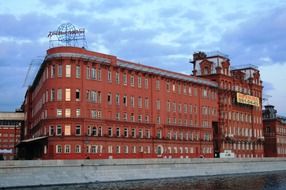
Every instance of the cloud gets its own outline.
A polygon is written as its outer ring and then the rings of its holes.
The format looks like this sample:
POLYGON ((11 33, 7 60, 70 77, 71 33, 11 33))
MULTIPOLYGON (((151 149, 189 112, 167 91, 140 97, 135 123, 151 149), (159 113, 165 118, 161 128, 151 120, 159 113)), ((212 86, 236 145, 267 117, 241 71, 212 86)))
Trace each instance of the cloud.
POLYGON ((52 23, 56 21, 55 20, 54 18, 49 16, 36 13, 30 13, 20 16, 22 17, 17 17, 13 15, 9 14, 0 14, 0 22, 2 25, 0 32, 0 36, 6 37, 10 37, 16 39, 27 39, 34 40, 47 35, 50 27, 51 29, 52 23))
POLYGON ((253 63, 257 65, 262 64, 259 60, 263 57, 268 57, 275 62, 284 62, 286 59, 286 54, 283 52, 286 48, 286 39, 285 37, 286 27, 285 23, 286 17, 285 7, 281 8, 277 8, 263 14, 252 19, 246 21, 235 28, 230 30, 226 31, 219 42, 221 44, 221 48, 233 56, 234 61, 238 64, 247 63, 253 63))

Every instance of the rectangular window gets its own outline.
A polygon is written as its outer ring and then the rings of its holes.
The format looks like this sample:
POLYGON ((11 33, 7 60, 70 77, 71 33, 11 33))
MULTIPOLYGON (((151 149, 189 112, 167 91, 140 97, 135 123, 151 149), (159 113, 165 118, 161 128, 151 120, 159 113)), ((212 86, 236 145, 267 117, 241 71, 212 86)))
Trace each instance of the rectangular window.
POLYGON ((184 104, 184 113, 187 113, 187 104, 184 104))
POLYGON ((76 145, 75 148, 75 153, 81 153, 81 145, 76 145))
POLYGON ((107 77, 108 82, 112 82, 112 72, 110 71, 108 71, 108 79, 107 77))
POLYGON ((75 135, 80 136, 81 134, 81 126, 77 125, 79 126, 76 126, 75 133, 75 135))
POLYGON ((57 117, 62 117, 62 109, 57 109, 57 117))
POLYGON ((49 136, 53 136, 54 134, 54 126, 50 126, 49 129, 49 136))
POLYGON ((207 91, 208 90, 204 89, 202 91, 202 97, 206 98, 207 96, 207 91))
POLYGON ((127 96, 125 94, 123 97, 123 102, 124 106, 127 106, 127 96))
POLYGON ((65 153, 70 153, 71 145, 65 145, 65 153))
POLYGON ((134 113, 131 113, 130 120, 133 122, 135 122, 134 113))
POLYGON ((149 99, 147 98, 145 98, 145 104, 144 102, 145 106, 145 109, 148 109, 149 107, 149 99))
POLYGON ((128 117, 126 111, 123 115, 123 120, 126 121, 128 120, 128 117))
POLYGON ((148 78, 145 78, 145 85, 144 83, 145 89, 148 89, 148 78))
POLYGON ((71 101, 71 90, 72 89, 69 88, 65 89, 65 101, 71 101))
POLYGON ((156 80, 156 90, 160 90, 160 80, 156 80))
POLYGON ((101 103, 101 92, 99 90, 97 93, 97 100, 95 100, 99 103, 101 103))
POLYGON ((107 97, 107 101, 110 106, 112 103, 112 97, 111 93, 108 93, 107 97))
POLYGON ((113 149, 112 145, 109 145, 108 148, 108 152, 109 154, 113 153, 113 149))
POLYGON ((116 128, 116 136, 119 137, 120 137, 120 128, 116 128))
POLYGON ((170 112, 171 108, 171 104, 169 100, 167 102, 167 111, 170 112))
POLYGON ((71 125, 65 125, 64 134, 66 136, 72 135, 71 134, 71 125))
POLYGON ((94 145, 92 146, 91 147, 91 153, 97 153, 98 146, 94 145))
POLYGON ((124 137, 128 137, 128 128, 124 128, 124 137))
POLYGON ((151 133, 149 129, 147 129, 146 132, 146 136, 147 138, 151 138, 151 133))
POLYGON ((158 124, 162 123, 160 121, 160 116, 157 116, 157 124, 158 124))
POLYGON ((119 154, 120 154, 120 146, 116 146, 116 153, 119 154))
POLYGON ((80 117, 80 108, 77 108, 76 111, 76 117, 80 117))
POLYGON ((60 145, 56 145, 56 153, 62 153, 62 146, 60 145))
POLYGON ((133 138, 136 138, 136 129, 134 128, 132 128, 131 135, 133 138))
POLYGON ((96 103, 97 101, 97 92, 95 91, 90 91, 89 96, 89 100, 92 102, 96 103))
POLYGON ((60 125, 57 126, 56 134, 57 136, 61 136, 62 134, 62 126, 60 125))
POLYGON ((157 100, 156 102, 156 106, 157 110, 160 110, 160 100, 157 100))
POLYGON ((116 113, 116 120, 120 120, 120 113, 116 113))
POLYGON ((62 89, 57 89, 57 101, 62 101, 62 89))
POLYGON ((138 77, 138 88, 141 88, 142 86, 142 78, 140 77, 138 77))
POLYGON ((88 65, 86 68, 86 79, 90 79, 90 67, 88 65))
POLYGON ((170 82, 166 82, 166 89, 168 93, 170 90, 170 82))
POLYGON ((127 74, 125 72, 123 75, 123 84, 126 85, 127 85, 127 74))
POLYGON ((91 78, 92 80, 96 80, 97 78, 96 68, 91 68, 91 78))
POLYGON ((55 65, 51 65, 51 71, 50 75, 51 73, 51 78, 54 78, 55 76, 55 65))
POLYGON ((184 84, 183 89, 183 93, 186 94, 187 92, 186 86, 184 84))
POLYGON ((55 90, 53 89, 51 89, 51 92, 50 101, 54 101, 55 99, 55 90))
POLYGON ((69 78, 71 77, 71 65, 66 65, 66 77, 69 78))
POLYGON ((142 115, 138 115, 138 122, 142 122, 142 115))
POLYGON ((71 109, 67 108, 66 110, 65 108, 65 117, 71 117, 71 109))
POLYGON ((130 103, 131 107, 134 107, 134 96, 131 96, 130 99, 130 103))
POLYGON ((145 117, 145 122, 148 123, 149 123, 149 116, 147 114, 145 117))
POLYGON ((62 65, 58 65, 58 77, 62 77, 62 65))
POLYGON ((143 129, 140 128, 138 132, 139 134, 139 138, 143 138, 143 129))
POLYGON ((80 89, 76 89, 76 101, 80 101, 80 89))
MULTIPOLYGON (((93 136, 97 136, 97 128, 96 127, 92 127, 92 134, 93 136)), ((91 130, 91 129, 90 128, 90 130, 91 130)))
POLYGON ((157 132, 157 138, 160 139, 162 138, 162 132, 163 131, 159 130, 157 132))
POLYGON ((81 76, 81 70, 79 65, 77 65, 76 68, 76 78, 80 78, 81 76))
POLYGON ((108 136, 112 137, 113 133, 111 126, 109 129, 108 127, 108 136))
POLYGON ((100 82, 101 80, 101 69, 99 67, 97 77, 100 82))
POLYGON ((132 153, 136 153, 136 146, 133 146, 132 149, 132 153))
POLYGON ((117 71, 116 74, 116 84, 120 84, 120 75, 117 71))
POLYGON ((181 85, 179 83, 178 88, 178 93, 181 94, 181 85))
POLYGON ((127 155, 128 151, 128 146, 124 146, 124 153, 126 153, 127 155))
POLYGON ((116 105, 120 105, 120 95, 118 94, 116 94, 116 105))
POLYGON ((130 76, 130 86, 133 87, 134 87, 134 76, 130 76))
POLYGON ((102 118, 102 111, 98 110, 100 111, 97 111, 97 118, 100 119, 102 118))
POLYGON ((140 95, 138 98, 138 108, 142 108, 142 97, 140 95))
POLYGON ((91 110, 91 117, 95 119, 96 117, 97 119, 97 111, 95 110, 91 110))
POLYGON ((173 102, 173 112, 176 112, 176 104, 177 103, 173 102))

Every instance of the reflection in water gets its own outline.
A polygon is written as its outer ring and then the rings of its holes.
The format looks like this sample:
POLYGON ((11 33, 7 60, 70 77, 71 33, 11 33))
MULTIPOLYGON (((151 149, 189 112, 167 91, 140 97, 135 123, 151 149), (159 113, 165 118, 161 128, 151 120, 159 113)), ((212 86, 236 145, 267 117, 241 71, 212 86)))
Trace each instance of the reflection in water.
POLYGON ((279 190, 286 189, 286 171, 280 171, 282 172, 264 173, 249 174, 229 175, 218 176, 200 177, 192 177, 184 178, 152 180, 133 181, 123 182, 101 183, 96 183, 80 185, 51 186, 49 187, 25 188, 20 189, 23 190, 28 190, 33 189, 46 190, 101 190, 105 189, 128 190, 193 190, 191 189, 200 190, 217 190, 215 189, 224 190, 224 189, 231 190, 235 190, 239 189, 246 190, 279 190))

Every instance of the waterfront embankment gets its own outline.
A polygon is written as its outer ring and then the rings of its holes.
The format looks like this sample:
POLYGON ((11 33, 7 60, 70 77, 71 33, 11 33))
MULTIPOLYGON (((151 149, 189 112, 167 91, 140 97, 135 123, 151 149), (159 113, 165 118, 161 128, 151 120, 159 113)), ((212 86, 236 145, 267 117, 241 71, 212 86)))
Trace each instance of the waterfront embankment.
POLYGON ((198 176, 205 176, 233 174, 279 171, 286 171, 286 158, 235 158, 231 159, 126 159, 92 160, 40 160, 18 161, 0 161, 0 187, 16 187, 39 186, 51 185, 70 184, 78 184, 102 182, 140 180, 148 179, 171 178, 198 176))

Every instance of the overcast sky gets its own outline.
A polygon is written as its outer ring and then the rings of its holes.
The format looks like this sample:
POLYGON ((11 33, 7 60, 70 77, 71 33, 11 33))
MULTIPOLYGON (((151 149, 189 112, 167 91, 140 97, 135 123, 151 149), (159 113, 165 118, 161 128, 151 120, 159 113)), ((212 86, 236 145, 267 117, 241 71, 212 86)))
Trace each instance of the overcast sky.
POLYGON ((27 86, 23 86, 28 67, 32 60, 42 58, 49 47, 48 31, 56 30, 60 24, 69 22, 78 27, 85 28, 88 45, 88 49, 114 55, 120 58, 178 72, 191 73, 192 67, 188 62, 194 51, 220 51, 230 56, 232 65, 238 65, 253 64, 259 66, 264 84, 264 94, 271 95, 269 103, 274 104, 279 114, 286 116, 286 20, 286 1, 282 0, 219 0, 206 0, 202 1, 192 0, 181 1, 167 0, 148 0, 144 1, 120 0, 110 0, 106 1, 96 0, 24 0, 11 0, 7 1, 1 0, 0 5, 0 88, 0 111, 13 111, 20 106, 23 101, 27 86))

